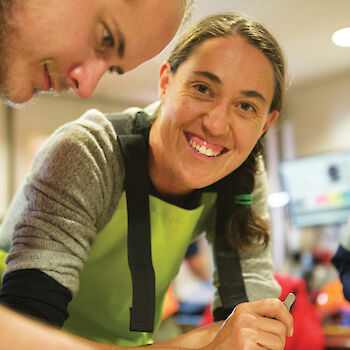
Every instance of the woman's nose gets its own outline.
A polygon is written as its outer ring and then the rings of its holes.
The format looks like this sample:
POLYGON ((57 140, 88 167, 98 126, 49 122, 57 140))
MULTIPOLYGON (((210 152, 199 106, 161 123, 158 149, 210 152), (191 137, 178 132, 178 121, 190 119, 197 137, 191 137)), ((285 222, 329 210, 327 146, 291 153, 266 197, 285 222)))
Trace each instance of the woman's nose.
POLYGON ((77 94, 79 96, 85 99, 90 97, 95 89, 99 81, 108 68, 109 66, 107 62, 101 58, 96 57, 92 57, 83 62, 83 63, 72 68, 68 74, 68 80, 70 85, 77 94))
POLYGON ((214 136, 219 136, 224 134, 228 131, 229 127, 230 108, 223 104, 221 104, 210 110, 206 114, 203 118, 203 125, 207 132, 214 136))

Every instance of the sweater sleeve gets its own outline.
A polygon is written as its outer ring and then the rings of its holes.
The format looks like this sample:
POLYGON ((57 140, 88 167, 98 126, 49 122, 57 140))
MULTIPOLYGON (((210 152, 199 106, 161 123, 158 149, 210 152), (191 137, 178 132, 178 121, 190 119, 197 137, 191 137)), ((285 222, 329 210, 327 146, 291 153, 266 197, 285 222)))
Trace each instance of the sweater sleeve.
MULTIPOLYGON (((249 301, 253 301, 268 298, 278 298, 280 294, 281 289, 274 277, 274 268, 271 251, 271 245, 265 248, 258 248, 248 251, 239 251, 240 261, 246 293, 249 301)), ((253 208, 257 214, 265 220, 269 219, 267 204, 267 177, 262 157, 259 162, 259 170, 256 176, 256 180, 255 188, 253 192, 253 208)), ((214 293, 213 306, 214 314, 217 320, 226 318, 233 310, 223 310, 217 287, 219 283, 216 267, 214 273, 213 277, 216 288, 214 293)))
MULTIPOLYGON (((281 292, 280 286, 274 277, 274 267, 272 259, 271 246, 270 245, 264 249, 258 248, 253 251, 245 252, 240 252, 241 264, 248 298, 250 301, 268 298, 278 298, 281 292)), ((259 170, 255 178, 256 183, 253 195, 253 208, 258 215, 265 220, 269 221, 269 216, 267 204, 267 176, 263 159, 261 156, 259 166, 259 170)))
POLYGON ((60 128, 48 139, 35 158, 25 184, 15 198, 1 228, 1 236, 12 237, 12 244, 6 261, 7 267, 5 272, 4 285, 6 284, 6 276, 18 270, 31 269, 39 270, 70 291, 73 296, 79 289, 79 274, 87 257, 90 248, 96 238, 97 234, 107 223, 114 213, 123 187, 124 167, 121 153, 113 127, 103 114, 95 110, 91 110, 77 120, 67 124, 60 128))

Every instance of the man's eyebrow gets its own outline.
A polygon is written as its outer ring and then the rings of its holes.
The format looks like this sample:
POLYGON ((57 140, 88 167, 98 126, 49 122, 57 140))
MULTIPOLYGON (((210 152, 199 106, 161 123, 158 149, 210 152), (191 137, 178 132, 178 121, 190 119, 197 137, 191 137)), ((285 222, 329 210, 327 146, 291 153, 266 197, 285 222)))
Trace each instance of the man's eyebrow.
POLYGON ((115 18, 112 19, 114 29, 115 37, 114 37, 118 42, 119 43, 114 43, 118 45, 117 48, 117 56, 122 59, 125 53, 125 37, 122 31, 121 30, 119 25, 115 18))
POLYGON ((240 92, 247 97, 254 97, 260 99, 262 102, 267 103, 267 102, 264 96, 259 92, 255 90, 245 90, 240 92))
POLYGON ((209 79, 215 83, 220 84, 222 83, 219 77, 216 75, 210 72, 206 71, 196 71, 192 72, 196 75, 199 75, 207 77, 209 79))

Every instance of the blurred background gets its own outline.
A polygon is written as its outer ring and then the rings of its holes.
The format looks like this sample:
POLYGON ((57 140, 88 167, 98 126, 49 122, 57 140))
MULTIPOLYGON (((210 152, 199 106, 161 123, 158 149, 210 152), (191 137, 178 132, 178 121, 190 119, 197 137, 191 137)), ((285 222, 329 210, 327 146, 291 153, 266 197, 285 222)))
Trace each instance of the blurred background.
MULTIPOLYGON (((334 32, 350 25, 350 0, 198 0, 194 8, 192 17, 180 32, 197 19, 206 15, 229 10, 245 14, 264 23, 278 39, 286 55, 288 67, 288 85, 285 110, 278 123, 268 130, 266 146, 266 161, 269 179, 269 204, 273 242, 273 258, 278 272, 299 278, 306 284, 308 296, 320 315, 324 333, 327 337, 327 348, 350 348, 348 322, 342 312, 348 312, 348 304, 344 301, 332 304, 332 299, 339 300, 340 287, 329 288, 329 284, 337 280, 337 274, 330 262, 346 224, 350 210, 350 47, 337 46, 332 39, 334 32)), ((87 109, 96 108, 104 112, 120 111, 131 106, 142 107, 158 99, 157 81, 160 64, 165 60, 174 44, 170 43, 163 53, 124 76, 117 77, 106 74, 90 100, 81 100, 71 92, 59 97, 41 95, 32 102, 18 109, 0 105, 0 158, 7 161, 0 163, 0 221, 4 215, 12 197, 24 178, 39 147, 56 128, 64 123, 77 118, 87 109)), ((184 264, 175 289, 177 300, 194 303, 193 294, 205 296, 198 303, 204 306, 210 298, 211 291, 207 284, 210 253, 201 239, 196 250, 204 261, 204 274, 193 273, 188 263, 184 264)), ((198 326, 199 317, 176 323, 198 326)), ((192 310, 189 314, 202 314, 192 310)))

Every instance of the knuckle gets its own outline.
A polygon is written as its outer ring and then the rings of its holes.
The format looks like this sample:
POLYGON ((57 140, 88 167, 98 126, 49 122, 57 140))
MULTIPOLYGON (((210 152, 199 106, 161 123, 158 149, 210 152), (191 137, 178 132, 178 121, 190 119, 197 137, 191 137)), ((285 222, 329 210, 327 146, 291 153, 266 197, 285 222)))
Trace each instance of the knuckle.
POLYGON ((282 306, 282 302, 278 299, 271 299, 271 302, 272 306, 278 308, 282 306))
POLYGON ((236 322, 237 322, 238 326, 243 327, 247 327, 247 326, 251 327, 252 325, 256 320, 256 316, 252 315, 254 314, 246 313, 240 313, 242 314, 238 315, 236 322))

